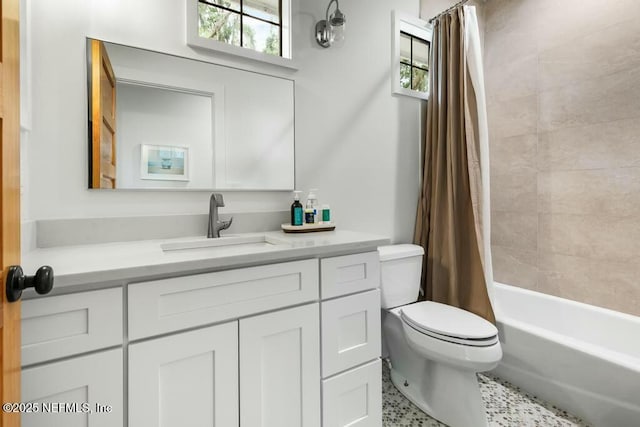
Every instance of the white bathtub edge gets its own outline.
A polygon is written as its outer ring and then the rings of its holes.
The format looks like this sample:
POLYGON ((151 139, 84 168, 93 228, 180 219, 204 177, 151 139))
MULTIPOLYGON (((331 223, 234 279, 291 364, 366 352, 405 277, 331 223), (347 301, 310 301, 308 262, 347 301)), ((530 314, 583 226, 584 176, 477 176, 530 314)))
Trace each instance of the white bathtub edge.
MULTIPOLYGON (((494 282, 494 286, 504 288, 513 289, 514 291, 544 299, 548 299, 554 301, 563 303, 571 306, 583 308, 604 314, 622 318, 623 319, 635 323, 640 323, 640 318, 637 316, 605 308, 560 297, 519 287, 514 285, 510 285, 499 282, 494 282)), ((503 314, 500 311, 499 302, 494 308, 495 312, 496 318, 503 314)))
MULTIPOLYGON (((602 358, 608 361, 622 366, 633 371, 640 373, 640 357, 636 357, 608 349, 608 348, 558 333, 549 329, 533 325, 526 323, 504 314, 500 311, 499 304, 494 309, 497 323, 505 323, 539 336, 543 336, 557 344, 564 346, 575 348, 588 354, 595 357, 602 358)), ((592 305, 550 295, 498 282, 494 282, 495 285, 508 291, 515 292, 541 299, 546 299, 587 310, 594 311, 607 315, 620 318, 622 320, 640 324, 640 318, 632 315, 592 305)))

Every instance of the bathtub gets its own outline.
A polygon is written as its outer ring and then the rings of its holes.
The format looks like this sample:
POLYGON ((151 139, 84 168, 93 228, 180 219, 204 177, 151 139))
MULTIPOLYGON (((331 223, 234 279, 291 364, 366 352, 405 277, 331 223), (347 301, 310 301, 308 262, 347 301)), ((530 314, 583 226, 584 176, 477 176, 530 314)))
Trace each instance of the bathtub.
POLYGON ((599 427, 640 427, 640 317, 633 316, 536 292, 496 283, 494 289, 495 312, 504 355, 500 364, 493 372, 496 376, 505 379, 523 390, 582 418, 591 425, 599 427))

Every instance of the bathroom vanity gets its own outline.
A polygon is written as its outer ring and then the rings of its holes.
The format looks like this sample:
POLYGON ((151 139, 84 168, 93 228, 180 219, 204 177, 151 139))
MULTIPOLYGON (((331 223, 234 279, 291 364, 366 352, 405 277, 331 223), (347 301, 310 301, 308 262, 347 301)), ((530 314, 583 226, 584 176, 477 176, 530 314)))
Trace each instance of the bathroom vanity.
POLYGON ((56 273, 54 292, 44 297, 25 292, 22 311, 22 401, 38 403, 39 412, 23 414, 23 426, 205 426, 288 427, 381 426, 381 395, 379 261, 377 246, 389 243, 385 238, 353 232, 337 231, 304 235, 286 235, 275 232, 209 239, 195 238, 64 247, 37 250, 22 257, 26 269, 49 263, 56 273))

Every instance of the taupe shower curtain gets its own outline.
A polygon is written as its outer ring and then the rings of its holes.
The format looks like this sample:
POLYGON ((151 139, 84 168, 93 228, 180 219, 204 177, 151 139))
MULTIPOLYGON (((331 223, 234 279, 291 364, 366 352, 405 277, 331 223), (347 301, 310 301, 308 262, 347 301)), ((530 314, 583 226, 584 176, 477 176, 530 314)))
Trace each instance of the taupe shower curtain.
POLYGON ((468 6, 458 8, 440 17, 434 22, 433 33, 426 129, 423 150, 423 172, 422 187, 418 205, 414 242, 424 247, 426 253, 422 279, 423 299, 449 304, 467 310, 496 323, 486 283, 492 283, 490 250, 488 244, 488 147, 482 147, 481 142, 486 145, 486 118, 484 110, 484 91, 481 70, 478 39, 471 40, 469 29, 478 31, 474 8, 471 14, 468 6), (465 24, 475 25, 475 28, 465 28, 465 24))

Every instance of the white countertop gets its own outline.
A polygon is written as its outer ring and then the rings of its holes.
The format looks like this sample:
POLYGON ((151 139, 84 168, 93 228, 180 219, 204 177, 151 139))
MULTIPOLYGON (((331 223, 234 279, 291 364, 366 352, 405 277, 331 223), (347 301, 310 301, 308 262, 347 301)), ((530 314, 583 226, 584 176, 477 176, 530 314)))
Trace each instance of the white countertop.
MULTIPOLYGON (((54 271, 54 295, 59 289, 76 290, 89 289, 124 282, 133 282, 164 275, 176 275, 207 270, 224 269, 298 259, 372 250, 381 245, 389 244, 389 238, 365 233, 337 230, 335 231, 298 234, 287 234, 280 231, 247 234, 242 236, 261 235, 283 242, 282 244, 263 249, 257 248, 250 251, 235 249, 231 246, 171 251, 163 251, 160 245, 164 243, 186 241, 203 238, 202 236, 174 239, 152 240, 59 247, 39 249, 23 254, 22 267, 26 274, 33 274, 41 265, 50 265, 54 271)), ((36 295, 34 291, 30 290, 24 293, 26 298, 36 295)))

